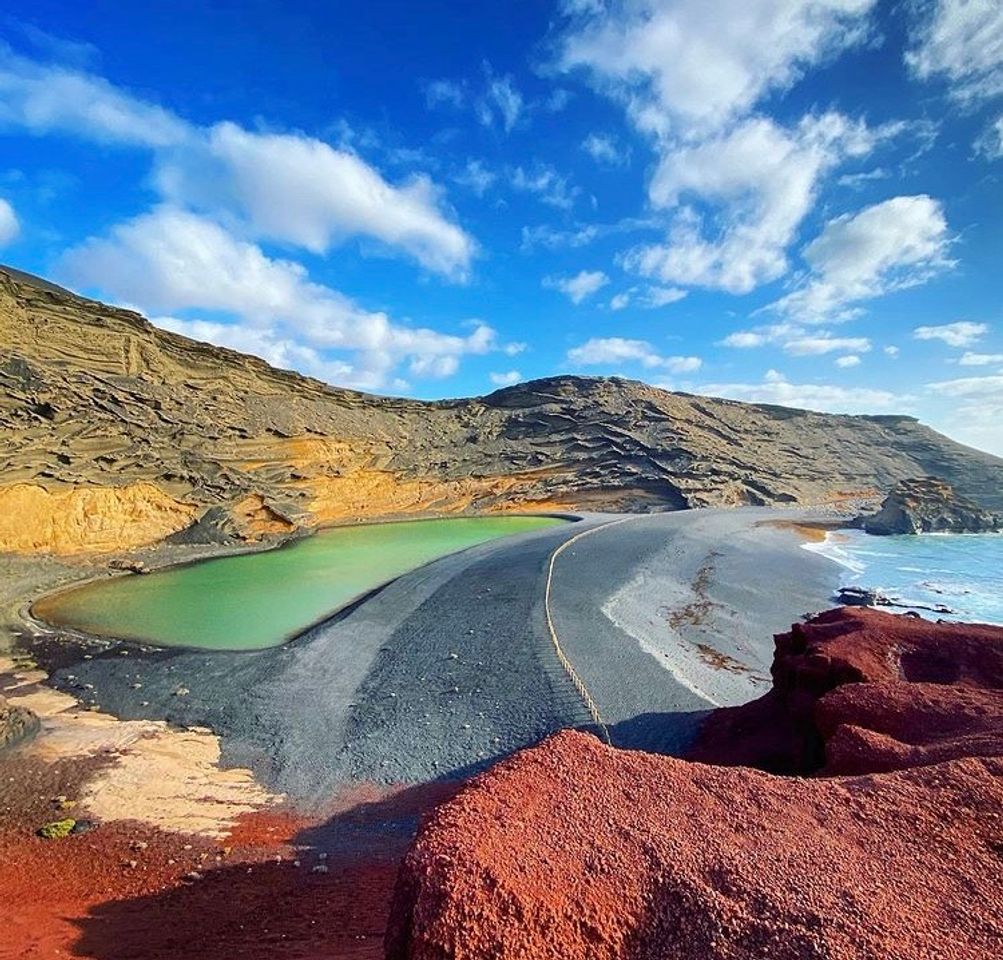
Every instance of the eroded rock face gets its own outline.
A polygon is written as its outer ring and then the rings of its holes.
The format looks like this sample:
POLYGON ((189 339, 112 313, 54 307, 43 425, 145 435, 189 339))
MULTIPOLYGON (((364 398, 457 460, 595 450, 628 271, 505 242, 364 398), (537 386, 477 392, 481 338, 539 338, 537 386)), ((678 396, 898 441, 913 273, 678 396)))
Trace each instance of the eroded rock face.
MULTIPOLYGON (((0 491, 24 483, 53 496, 152 486, 169 508, 136 531, 113 535, 111 550, 173 535, 194 542, 271 537, 322 523, 380 516, 513 509, 665 510, 699 506, 815 502, 886 489, 900 479, 938 469, 966 494, 1003 507, 1003 461, 958 445, 907 417, 836 416, 671 393, 629 380, 562 376, 521 384, 481 398, 431 403, 371 396, 272 368, 261 360, 158 330, 139 315, 74 296, 54 286, 0 271, 0 491)), ((0 531, 0 550, 91 551, 105 549, 106 533, 126 517, 113 500, 88 502, 87 523, 59 529, 39 510, 0 531)))
POLYGON ((195 505, 175 499, 153 484, 145 481, 114 487, 86 486, 57 486, 50 490, 37 483, 17 483, 0 488, 0 550, 28 552, 43 551, 64 554, 113 551, 154 543, 187 526, 196 513, 195 505))
POLYGON ((1003 896, 998 881, 1003 853, 1003 629, 934 624, 867 610, 837 610, 779 637, 775 677, 779 694, 724 712, 702 754, 727 762, 783 758, 789 768, 825 765, 826 777, 779 777, 745 767, 711 765, 608 748, 586 734, 565 732, 509 759, 477 779, 429 817, 401 869, 387 941, 388 960, 538 960, 719 960, 916 960, 933 957, 981 960, 999 956, 1003 940, 1003 896))
POLYGON ((36 734, 40 726, 38 717, 31 711, 23 707, 11 705, 4 697, 0 697, 0 750, 15 745, 31 738, 36 734))
POLYGON ((855 607, 828 611, 776 638, 772 690, 756 702, 716 711, 705 724, 690 754, 693 759, 718 764, 741 764, 781 773, 855 774, 893 770, 969 756, 1003 756, 1003 628, 970 624, 942 623, 855 607))
POLYGON ((861 524, 867 533, 878 535, 911 534, 938 532, 961 533, 976 533, 995 532, 1003 529, 1003 517, 989 511, 973 500, 957 493, 949 483, 936 477, 923 477, 900 481, 884 501, 878 514, 861 518, 861 524))

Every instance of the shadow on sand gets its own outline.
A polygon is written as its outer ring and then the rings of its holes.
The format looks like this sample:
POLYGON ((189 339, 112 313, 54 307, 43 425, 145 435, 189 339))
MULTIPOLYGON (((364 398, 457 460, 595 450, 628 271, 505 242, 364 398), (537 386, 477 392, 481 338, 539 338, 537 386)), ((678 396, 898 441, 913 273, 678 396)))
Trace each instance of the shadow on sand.
MULTIPOLYGON (((100 960, 190 960, 194 957, 251 960, 374 960, 383 956, 383 938, 399 864, 424 815, 457 793, 465 779, 485 768, 483 763, 474 768, 453 771, 444 779, 403 789, 383 799, 358 803, 316 825, 301 829, 290 841, 301 864, 296 868, 291 858, 234 864, 208 870, 203 878, 148 895, 100 904, 79 920, 75 955, 100 960)), ((673 714, 644 714, 608 728, 616 747, 679 755, 687 747, 706 712, 673 714)))

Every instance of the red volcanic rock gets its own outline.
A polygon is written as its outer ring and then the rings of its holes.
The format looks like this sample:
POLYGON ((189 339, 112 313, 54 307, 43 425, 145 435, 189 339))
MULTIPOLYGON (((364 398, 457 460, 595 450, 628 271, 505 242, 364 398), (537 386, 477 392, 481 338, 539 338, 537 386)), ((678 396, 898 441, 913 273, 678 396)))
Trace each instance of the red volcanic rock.
POLYGON ((1003 955, 1003 628, 936 624, 865 610, 834 610, 777 637, 774 691, 757 702, 714 715, 698 747, 701 755, 732 764, 749 760, 777 769, 856 775, 786 778, 739 766, 719 766, 612 749, 587 734, 564 732, 505 761, 472 782, 428 819, 401 868, 387 938, 387 960, 858 960, 989 960, 1003 955))
POLYGON ((736 960, 997 959, 1003 949, 1003 760, 967 759, 884 775, 831 780, 782 778, 742 768, 717 767, 609 748, 587 734, 564 732, 492 769, 432 815, 403 863, 387 940, 388 960, 606 960, 679 958, 736 960))
POLYGON ((714 712, 689 756, 704 762, 749 765, 776 772, 867 773, 893 770, 967 756, 1003 756, 1003 628, 968 624, 936 623, 858 607, 831 610, 776 637, 772 691, 753 703, 714 712))

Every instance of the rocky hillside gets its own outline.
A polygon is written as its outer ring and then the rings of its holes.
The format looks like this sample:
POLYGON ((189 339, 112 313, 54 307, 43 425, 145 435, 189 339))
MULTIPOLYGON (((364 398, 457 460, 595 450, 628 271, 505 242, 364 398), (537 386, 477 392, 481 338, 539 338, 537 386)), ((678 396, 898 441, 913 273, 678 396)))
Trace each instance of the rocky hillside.
POLYGON ((562 376, 523 384, 479 398, 431 403, 371 396, 275 369, 258 359, 158 330, 138 314, 90 301, 16 271, 0 269, 0 549, 71 552, 122 549, 174 535, 189 539, 252 538, 338 520, 428 512, 575 507, 633 510, 672 509, 718 504, 817 502, 866 491, 874 494, 909 476, 934 475, 948 479, 958 491, 994 507, 1003 505, 1003 461, 952 442, 910 418, 836 416, 671 393, 633 381, 562 376))

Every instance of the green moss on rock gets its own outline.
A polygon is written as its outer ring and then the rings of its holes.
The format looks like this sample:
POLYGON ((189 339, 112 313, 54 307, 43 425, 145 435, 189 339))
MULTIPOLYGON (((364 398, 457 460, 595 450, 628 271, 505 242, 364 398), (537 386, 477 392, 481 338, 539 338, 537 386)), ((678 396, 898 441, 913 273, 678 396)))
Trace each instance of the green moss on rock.
POLYGON ((45 839, 61 839, 70 835, 73 831, 76 824, 76 820, 72 818, 66 818, 61 820, 51 822, 39 828, 36 834, 45 839))

